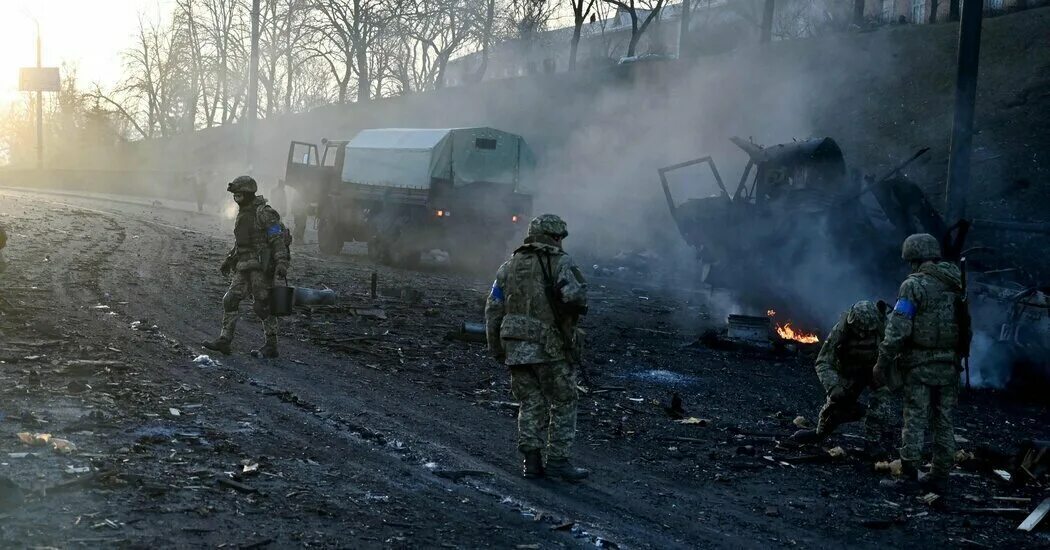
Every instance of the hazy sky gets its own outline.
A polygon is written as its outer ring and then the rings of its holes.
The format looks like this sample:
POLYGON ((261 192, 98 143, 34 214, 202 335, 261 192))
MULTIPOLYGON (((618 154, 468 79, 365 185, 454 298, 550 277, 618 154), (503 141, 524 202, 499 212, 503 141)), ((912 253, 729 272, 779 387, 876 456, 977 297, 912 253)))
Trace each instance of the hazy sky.
POLYGON ((63 62, 75 63, 78 69, 78 80, 84 87, 95 81, 108 85, 120 78, 122 63, 121 52, 130 46, 140 14, 155 19, 160 15, 166 18, 175 0, 0 0, 0 104, 4 105, 23 96, 17 91, 19 67, 35 65, 35 18, 40 24, 42 39, 43 66, 58 66, 63 62))

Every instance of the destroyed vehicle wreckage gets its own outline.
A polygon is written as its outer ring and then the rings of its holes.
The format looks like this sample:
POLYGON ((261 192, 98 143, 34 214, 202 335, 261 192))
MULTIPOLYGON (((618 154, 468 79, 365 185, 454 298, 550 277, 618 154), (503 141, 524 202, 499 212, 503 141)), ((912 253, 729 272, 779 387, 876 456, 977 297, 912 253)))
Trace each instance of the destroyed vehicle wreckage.
MULTIPOLYGON (((727 188, 710 155, 657 170, 672 218, 683 238, 696 251, 701 282, 735 291, 755 308, 770 307, 791 311, 794 318, 808 327, 827 327, 842 308, 857 299, 892 296, 905 273, 899 258, 900 243, 911 233, 926 232, 939 237, 946 257, 957 260, 964 256, 964 243, 969 227, 984 227, 1010 231, 1046 232, 1043 225, 982 220, 961 222, 950 227, 932 205, 922 188, 903 174, 905 168, 928 151, 924 148, 881 176, 861 178, 859 172, 849 175, 842 151, 833 139, 825 137, 765 147, 739 138, 730 139, 749 156, 746 166, 734 189, 727 188), (671 187, 706 185, 699 195, 680 201, 675 198, 671 187)), ((978 318, 975 329, 989 334, 1014 362, 1026 363, 1043 381, 1050 381, 1050 310, 1046 288, 1034 287, 1015 269, 1007 280, 974 252, 970 294, 984 300, 991 313, 978 318)))

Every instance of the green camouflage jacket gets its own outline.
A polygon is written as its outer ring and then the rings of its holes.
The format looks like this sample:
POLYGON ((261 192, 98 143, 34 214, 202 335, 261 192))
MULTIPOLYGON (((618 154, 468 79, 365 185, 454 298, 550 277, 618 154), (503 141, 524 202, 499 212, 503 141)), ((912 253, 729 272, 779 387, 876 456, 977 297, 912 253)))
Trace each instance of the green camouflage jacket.
POLYGON ((951 262, 925 262, 901 284, 897 302, 889 319, 879 353, 890 361, 895 360, 906 382, 940 385, 946 385, 959 380, 956 368, 958 361, 956 348, 960 333, 955 311, 956 297, 962 293, 960 268, 951 262))
POLYGON ((498 271, 485 307, 487 340, 490 351, 508 366, 570 360, 580 344, 580 337, 577 325, 579 316, 587 312, 586 282, 569 255, 558 247, 530 237, 498 271), (551 291, 563 326, 557 326, 545 284, 544 268, 550 273, 553 286, 551 291))
POLYGON ((289 246, 291 236, 283 224, 277 211, 270 207, 264 197, 257 196, 252 204, 239 208, 234 227, 235 244, 227 256, 227 262, 233 262, 237 271, 258 270, 272 270, 281 264, 287 267, 290 259, 289 246))
POLYGON ((830 391, 833 387, 842 385, 844 380, 867 380, 871 378, 873 368, 876 362, 880 343, 885 325, 885 318, 880 315, 877 327, 870 331, 858 331, 847 323, 847 314, 843 314, 831 330, 821 348, 816 361, 815 370, 826 391, 830 391))

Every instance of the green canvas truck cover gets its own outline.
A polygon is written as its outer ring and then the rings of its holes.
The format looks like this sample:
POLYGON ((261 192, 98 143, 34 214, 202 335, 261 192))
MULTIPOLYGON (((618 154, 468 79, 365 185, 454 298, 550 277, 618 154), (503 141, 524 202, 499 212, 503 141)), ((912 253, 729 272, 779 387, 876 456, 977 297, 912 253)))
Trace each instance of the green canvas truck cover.
POLYGON ((532 152, 520 136, 487 127, 470 128, 426 129, 371 129, 362 131, 347 144, 342 176, 344 182, 366 185, 419 189, 429 189, 433 178, 449 180, 457 187, 481 182, 514 186, 517 193, 533 193, 531 172, 534 162, 532 152))

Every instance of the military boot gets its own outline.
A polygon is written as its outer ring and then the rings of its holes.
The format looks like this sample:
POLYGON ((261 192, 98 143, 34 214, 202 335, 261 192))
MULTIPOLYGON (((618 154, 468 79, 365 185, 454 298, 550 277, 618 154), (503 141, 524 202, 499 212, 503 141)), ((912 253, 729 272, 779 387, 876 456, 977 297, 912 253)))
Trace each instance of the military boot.
POLYGON ((545 468, 545 472, 548 477, 556 477, 566 481, 573 482, 583 480, 589 476, 590 471, 586 469, 573 466, 568 459, 564 458, 558 459, 549 459, 546 464, 545 468))
POLYGON ((252 350, 252 356, 260 356, 264 358, 277 358, 279 355, 277 345, 276 338, 267 338, 264 344, 260 350, 252 350))
POLYGON ((209 350, 218 352, 228 356, 231 352, 231 343, 230 339, 220 336, 219 338, 212 340, 202 342, 202 347, 209 350))
POLYGON ((935 475, 931 473, 924 475, 920 475, 918 481, 920 487, 925 491, 934 493, 942 497, 947 496, 949 491, 948 482, 948 477, 944 475, 935 475))
POLYGON ((544 469, 541 450, 535 449, 536 450, 525 451, 524 454, 522 473, 524 477, 529 479, 543 477, 544 475, 544 469))

